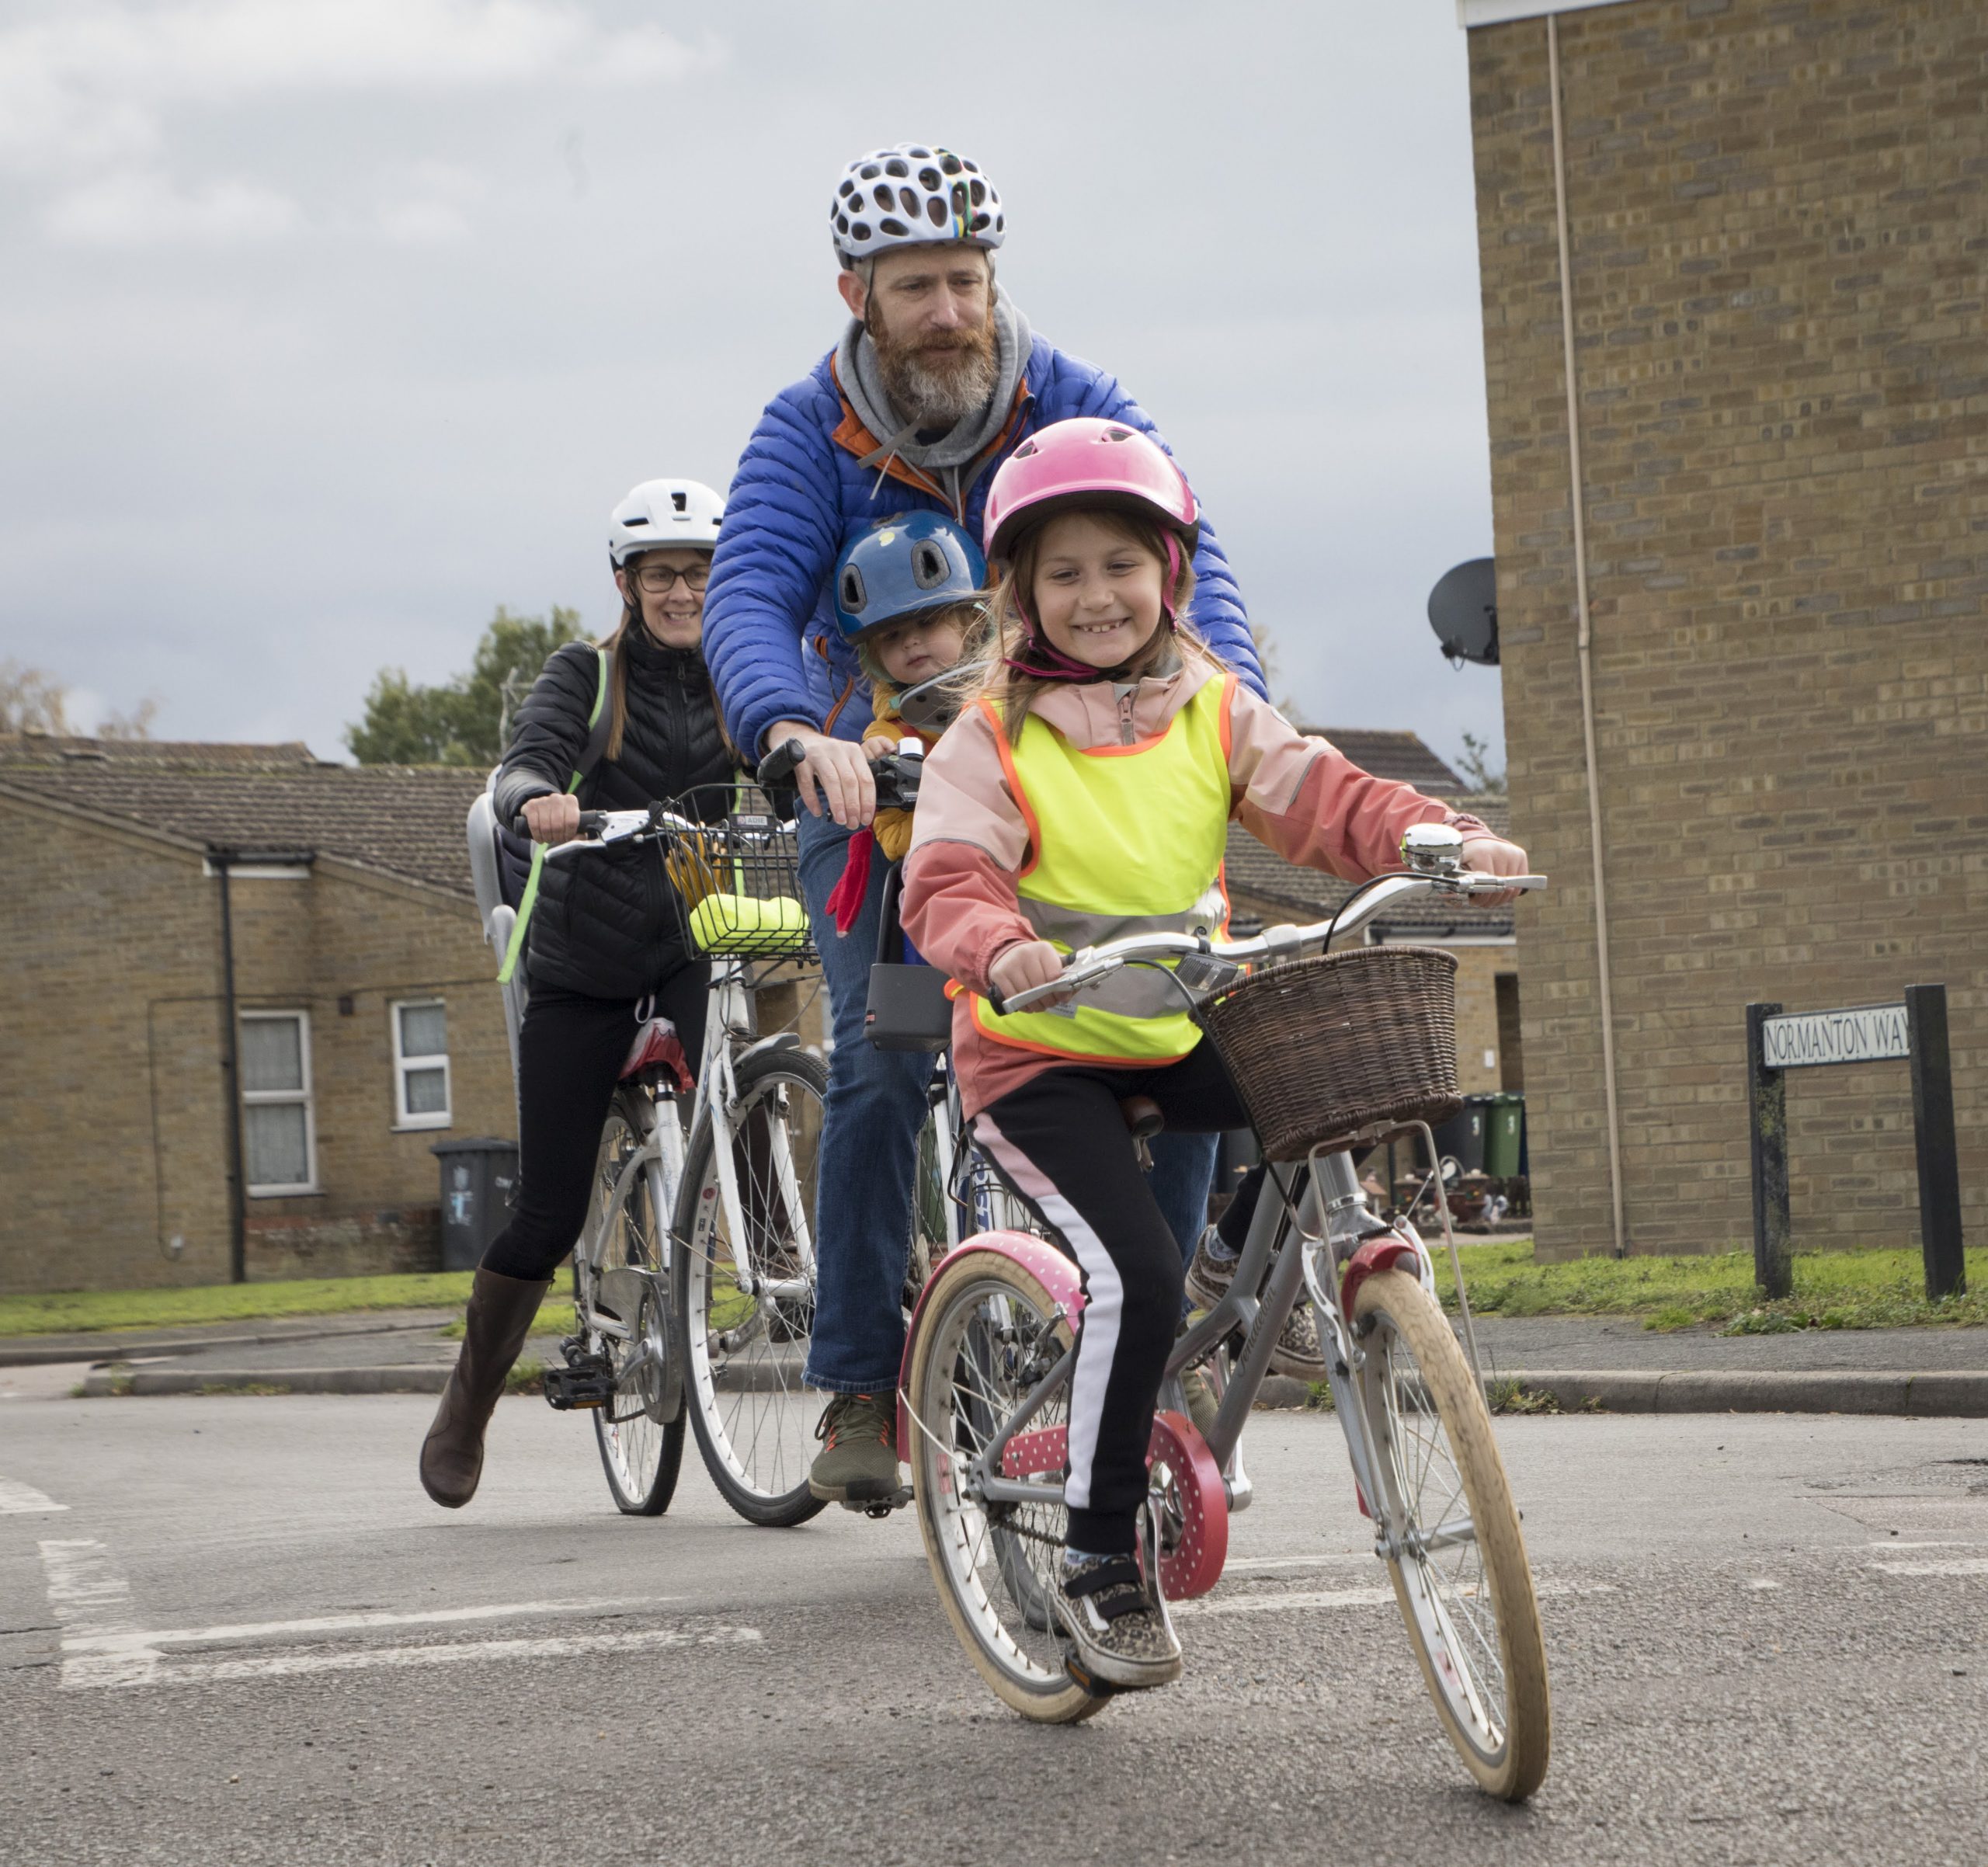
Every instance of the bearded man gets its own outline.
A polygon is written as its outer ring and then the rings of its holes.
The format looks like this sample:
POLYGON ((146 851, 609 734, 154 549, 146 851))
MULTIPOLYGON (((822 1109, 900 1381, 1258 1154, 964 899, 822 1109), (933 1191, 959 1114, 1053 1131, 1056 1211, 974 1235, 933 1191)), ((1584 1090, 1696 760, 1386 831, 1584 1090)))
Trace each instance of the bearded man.
MULTIPOLYGON (((801 742, 801 876, 830 996, 833 1044, 815 1203, 818 1303, 805 1384, 832 1394, 810 1482, 815 1497, 859 1508, 898 1493, 895 1393, 904 1336, 900 1304, 909 1236, 916 1138, 926 1113, 929 1057, 878 1052, 864 1036, 869 968, 877 944, 885 865, 873 864, 867 898, 853 928, 840 936, 825 902, 844 870, 849 837, 873 816, 875 787, 860 742, 871 716, 867 683, 832 621, 832 573, 843 546, 879 519, 913 510, 943 511, 978 536, 992 471, 1037 429, 1072 416, 1103 416, 1158 437, 1151 420, 1113 377, 1038 338, 995 279, 992 254, 1006 237, 1000 198, 976 163, 937 145, 903 144, 857 158, 840 177, 829 216, 850 322, 836 349, 766 409, 731 488, 706 600, 704 647, 732 739, 752 758, 792 739, 801 742)), ((1203 513, 1190 619, 1206 641, 1260 693, 1262 680, 1235 578, 1203 513)), ((1154 1143, 1153 1193, 1188 1251, 1202 1229, 1214 1161, 1214 1137, 1161 1135, 1154 1143)))

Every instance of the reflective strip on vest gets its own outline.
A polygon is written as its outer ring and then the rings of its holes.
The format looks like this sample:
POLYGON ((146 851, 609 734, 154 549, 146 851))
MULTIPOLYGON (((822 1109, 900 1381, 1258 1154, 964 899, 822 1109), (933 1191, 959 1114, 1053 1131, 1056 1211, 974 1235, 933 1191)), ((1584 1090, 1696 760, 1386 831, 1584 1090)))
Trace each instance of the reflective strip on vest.
MULTIPOLYGON (((1032 713, 1011 748, 994 711, 986 707, 1011 788, 1027 824, 1032 854, 1017 883, 1020 907, 1038 935, 1065 953, 1130 934, 1169 931, 1222 937, 1229 913, 1222 867, 1231 803, 1229 720, 1236 676, 1208 680, 1157 737, 1130 746, 1079 749, 1032 713)), ((1190 1053, 1201 1038, 1181 991, 1160 969, 1129 966, 1064 1007, 998 1016, 978 994, 970 1000, 976 1028, 1001 1043, 1076 1059, 1149 1064, 1170 1062, 1190 1053)))

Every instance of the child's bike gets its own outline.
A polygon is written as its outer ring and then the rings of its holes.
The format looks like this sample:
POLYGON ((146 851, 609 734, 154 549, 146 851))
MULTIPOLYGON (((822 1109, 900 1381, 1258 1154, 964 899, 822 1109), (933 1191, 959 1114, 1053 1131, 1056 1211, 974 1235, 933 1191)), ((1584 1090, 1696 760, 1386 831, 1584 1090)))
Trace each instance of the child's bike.
MULTIPOLYGON (((1058 990, 1092 987, 1128 965, 1165 965, 1234 1077, 1262 1142, 1269 1174, 1228 1294, 1176 1344, 1154 1424, 1141 1560, 1159 1603, 1205 1594, 1222 1573, 1230 1511, 1247 1500, 1235 1453, 1280 1332, 1302 1292, 1313 1302, 1358 1499, 1443 1726, 1480 1787, 1510 1800, 1530 1795, 1547 1768, 1550 1723, 1544 1644, 1520 1525, 1479 1380, 1436 1299, 1428 1250, 1409 1226, 1383 1222, 1361 1192, 1351 1151, 1451 1112, 1456 1105, 1452 958, 1426 948, 1329 949, 1406 896, 1480 895, 1544 885, 1544 878, 1489 878, 1463 870, 1458 833, 1421 826, 1403 842, 1410 871, 1368 884, 1329 922, 1227 944, 1173 934, 1133 936, 1072 955, 1058 986, 1013 996, 996 1010, 1026 1009, 1058 990), (1222 1392, 1207 1439, 1165 1403, 1196 1365, 1208 1367, 1222 1392)), ((1076 1265, 1041 1236, 1000 1230, 968 1238, 936 1267, 918 1303, 901 1372, 899 1432, 928 1559, 954 1628, 980 1673, 1005 1702, 1031 1719, 1069 1723, 1100 1709, 1109 1689, 1072 1671, 1053 1605, 1063 1552, 1068 1399, 1084 1303, 1076 1265)))

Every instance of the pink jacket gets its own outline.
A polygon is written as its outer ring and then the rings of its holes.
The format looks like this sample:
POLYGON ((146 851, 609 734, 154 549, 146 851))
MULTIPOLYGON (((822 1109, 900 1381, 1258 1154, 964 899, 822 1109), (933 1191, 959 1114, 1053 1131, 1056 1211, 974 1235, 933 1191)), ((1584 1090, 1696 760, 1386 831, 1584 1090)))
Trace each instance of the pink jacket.
MULTIPOLYGON (((1028 857, 1027 827, 1006 781, 994 725, 976 708, 956 721, 925 761, 902 902, 903 927, 920 954, 966 989, 985 994, 993 962, 1008 946, 1036 937, 1018 905, 1017 878, 1028 857)), ((1398 868, 1401 835, 1411 825, 1434 821, 1489 836, 1482 822, 1403 785, 1364 774, 1322 739, 1304 735, 1239 681, 1229 700, 1232 819, 1287 860, 1355 881, 1398 868)), ((1226 678, 1213 659, 1193 652, 1174 673, 1144 679, 1121 703, 1108 682, 1049 689, 1034 701, 1033 711, 1073 746, 1131 745, 1158 735, 1207 681, 1226 678)), ((954 1007, 953 1058, 966 1114, 976 1114, 1044 1069, 1065 1065, 987 1037, 975 1027, 963 996, 954 1007)))

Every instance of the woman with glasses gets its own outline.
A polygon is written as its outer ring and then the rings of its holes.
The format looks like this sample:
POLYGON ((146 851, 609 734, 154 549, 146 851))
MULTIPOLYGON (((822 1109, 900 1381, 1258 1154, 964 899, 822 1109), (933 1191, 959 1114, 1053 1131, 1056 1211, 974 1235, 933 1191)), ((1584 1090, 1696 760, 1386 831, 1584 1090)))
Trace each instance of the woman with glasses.
MULTIPOLYGON (((584 863, 539 864, 524 956, 530 992, 519 1043, 520 1177, 514 1213, 476 1271, 462 1351, 420 1455, 420 1479, 436 1504, 457 1508, 473 1497, 480 1476, 485 1427, 556 1267, 573 1246, 584 1224, 598 1145, 619 1075, 640 1022, 656 1014, 672 1019, 691 1068, 700 1054, 709 968, 682 947, 659 859, 654 845, 605 850, 584 863)), ((557 845, 576 834, 581 810, 630 808, 729 780, 735 765, 701 652, 704 593, 725 502, 696 481, 659 478, 637 486, 611 515, 610 557, 624 607, 619 626, 603 644, 568 643, 554 652, 517 716, 492 799, 500 825, 522 818, 537 843, 557 845)))

